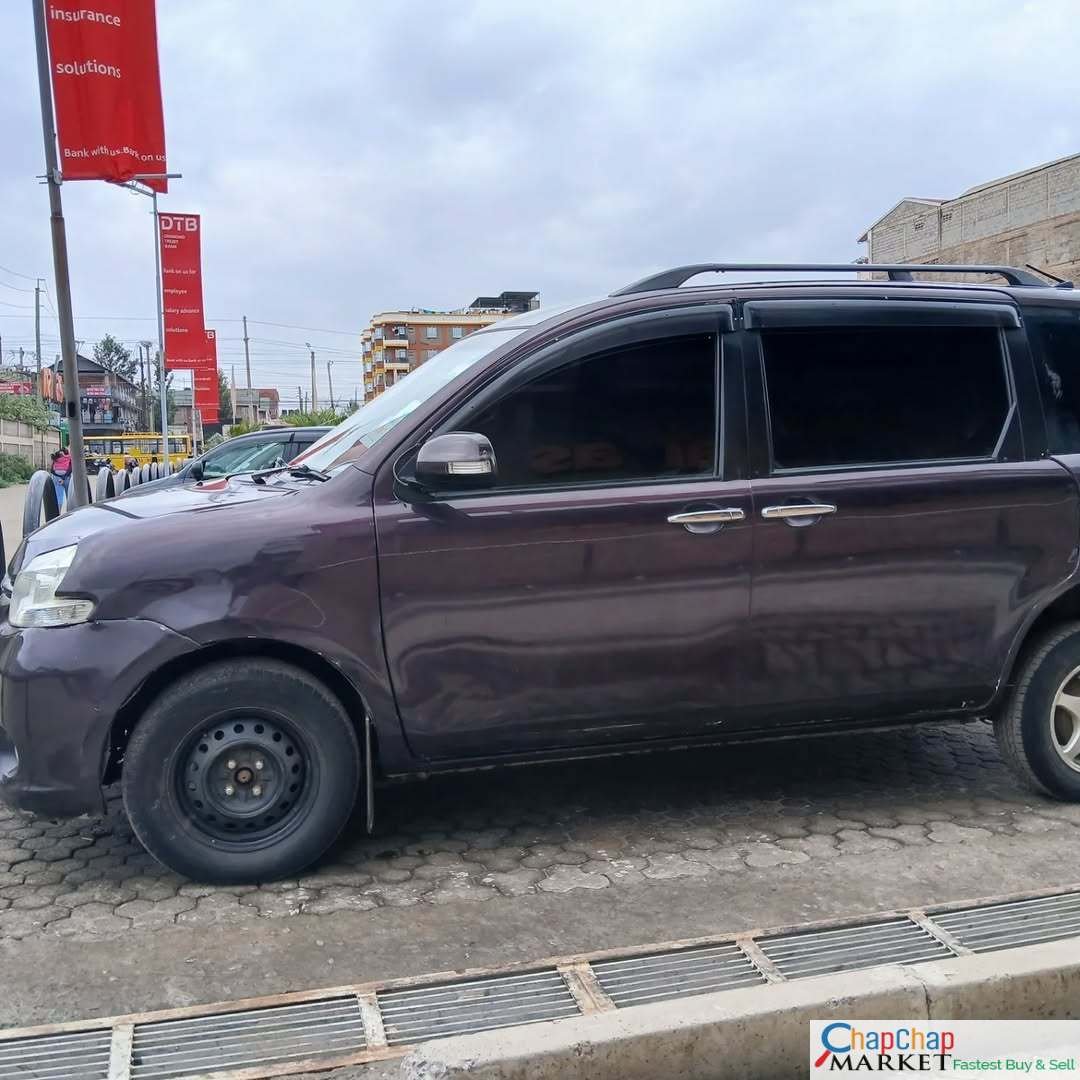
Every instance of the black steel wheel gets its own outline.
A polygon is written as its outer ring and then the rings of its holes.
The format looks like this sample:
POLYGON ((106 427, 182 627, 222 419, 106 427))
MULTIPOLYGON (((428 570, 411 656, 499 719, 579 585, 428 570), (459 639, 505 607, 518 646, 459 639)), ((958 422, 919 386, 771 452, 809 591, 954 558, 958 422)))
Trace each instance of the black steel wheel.
POLYGON ((125 808, 136 835, 150 852, 168 867, 196 880, 219 883, 249 883, 293 875, 319 858, 337 837, 351 815, 361 784, 360 753, 354 725, 338 700, 322 683, 300 669, 278 661, 246 659, 215 662, 177 680, 151 704, 137 723, 125 751, 121 780, 125 808))
POLYGON ((234 843, 246 849, 275 840, 294 826, 310 809, 318 784, 318 771, 306 749, 304 737, 279 717, 240 713, 213 724, 191 737, 174 759, 173 776, 180 804, 191 821, 210 838, 226 843, 234 843))

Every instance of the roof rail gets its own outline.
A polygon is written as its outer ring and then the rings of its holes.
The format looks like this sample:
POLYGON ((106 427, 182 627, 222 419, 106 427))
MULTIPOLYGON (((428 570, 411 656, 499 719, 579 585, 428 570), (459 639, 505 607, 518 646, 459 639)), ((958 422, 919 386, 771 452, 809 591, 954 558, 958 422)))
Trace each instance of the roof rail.
POLYGON ((1004 278, 1010 285, 1048 287, 1048 283, 1035 274, 1017 267, 990 265, 839 263, 705 263, 676 267, 642 279, 613 292, 612 297, 658 290, 677 288, 693 277, 706 272, 886 272, 891 281, 913 281, 912 272, 956 273, 996 275, 1004 278))

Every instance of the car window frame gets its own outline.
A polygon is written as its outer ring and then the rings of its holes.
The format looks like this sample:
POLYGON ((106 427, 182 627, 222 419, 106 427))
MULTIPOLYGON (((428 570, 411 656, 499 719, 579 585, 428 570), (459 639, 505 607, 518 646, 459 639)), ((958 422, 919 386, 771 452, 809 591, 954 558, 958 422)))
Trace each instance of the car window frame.
POLYGON ((870 298, 846 300, 753 300, 743 305, 743 338, 749 420, 754 434, 750 442, 750 474, 753 479, 797 477, 847 473, 876 473, 899 470, 938 468, 1018 461, 1025 458, 1025 431, 1032 422, 1023 415, 1022 403, 1029 390, 1022 396, 1018 384, 1023 358, 1027 345, 1019 309, 1010 304, 969 301, 936 302, 870 298), (988 455, 785 467, 776 465, 773 453, 772 416, 769 404, 763 332, 776 329, 864 329, 869 328, 996 327, 999 352, 1009 403, 992 452, 988 455), (770 321, 762 315, 771 310, 777 317, 770 321))
POLYGON ((468 430, 467 421, 510 393, 545 374, 597 354, 669 338, 710 334, 714 339, 714 425, 713 468, 696 475, 567 482, 540 485, 494 486, 487 488, 442 489, 431 496, 436 501, 473 500, 508 496, 598 490, 612 490, 678 484, 711 484, 725 476, 725 408, 731 389, 724 371, 733 364, 726 346, 734 334, 734 310, 731 302, 723 301, 629 314, 579 331, 567 338, 549 344, 528 355, 460 401, 428 428, 420 441, 411 442, 403 452, 394 455, 394 471, 397 476, 405 463, 411 464, 420 445, 432 437, 454 431, 468 430))

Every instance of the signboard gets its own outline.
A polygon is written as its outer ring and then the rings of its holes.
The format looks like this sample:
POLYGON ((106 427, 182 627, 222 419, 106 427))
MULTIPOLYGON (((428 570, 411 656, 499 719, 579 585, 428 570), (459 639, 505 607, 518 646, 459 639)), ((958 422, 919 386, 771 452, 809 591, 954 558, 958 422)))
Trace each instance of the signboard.
MULTIPOLYGON (((105 180, 121 182, 141 174, 164 174, 167 170, 154 0, 47 0, 45 7, 50 69, 60 155, 60 170, 64 180, 105 180)), ((143 181, 161 193, 167 190, 166 179, 143 181)))
POLYGON ((162 277, 166 366, 168 370, 189 369, 206 357, 201 268, 201 224, 199 215, 181 214, 158 214, 162 277))
POLYGON ((212 329, 205 330, 206 360, 203 364, 193 368, 194 402, 195 408, 200 411, 203 423, 218 423, 220 398, 217 362, 216 331, 212 329))
POLYGON ((0 394, 21 395, 30 395, 33 391, 33 387, 31 382, 6 382, 0 384, 0 394))

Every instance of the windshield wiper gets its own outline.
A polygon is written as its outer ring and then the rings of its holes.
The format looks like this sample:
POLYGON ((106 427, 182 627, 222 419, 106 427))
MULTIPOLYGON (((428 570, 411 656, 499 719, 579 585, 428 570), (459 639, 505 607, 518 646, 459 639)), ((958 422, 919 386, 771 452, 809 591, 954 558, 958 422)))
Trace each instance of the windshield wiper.
POLYGON ((331 479, 330 475, 322 471, 313 469, 305 464, 297 466, 283 465, 252 473, 251 478, 253 482, 260 485, 265 484, 266 478, 282 471, 288 471, 290 475, 316 480, 322 483, 331 479))

